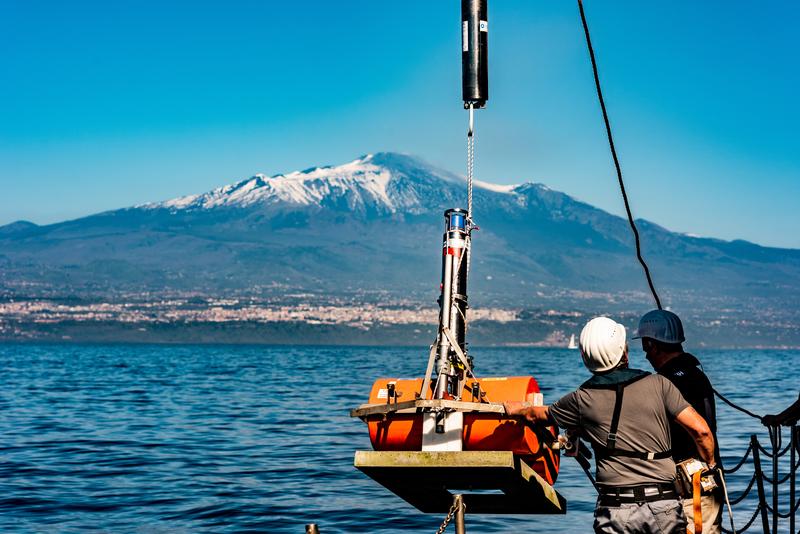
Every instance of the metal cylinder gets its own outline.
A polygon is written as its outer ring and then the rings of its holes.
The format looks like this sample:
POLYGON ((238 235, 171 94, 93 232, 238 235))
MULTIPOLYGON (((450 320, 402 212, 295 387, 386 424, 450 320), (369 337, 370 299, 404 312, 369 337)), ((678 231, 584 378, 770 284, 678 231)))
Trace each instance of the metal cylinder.
POLYGON ((466 530, 465 519, 465 509, 463 500, 463 496, 460 494, 455 494, 454 497, 454 504, 453 504, 456 508, 454 525, 456 534, 465 534, 466 530))
POLYGON ((462 94, 465 108, 471 104, 476 108, 483 108, 489 97, 488 88, 488 29, 487 0, 462 0, 461 4, 462 10, 462 94))
MULTIPOLYGON (((469 233, 467 211, 459 208, 445 210, 445 228, 443 240, 441 291, 439 299, 440 309, 440 331, 447 329, 461 350, 466 354, 466 315, 468 306, 467 291, 467 277, 468 257, 467 240, 469 233)), ((452 362, 452 348, 450 338, 443 333, 439 338, 436 369, 440 377, 435 395, 436 398, 443 398, 446 391, 453 389, 451 380, 456 374, 452 362)))

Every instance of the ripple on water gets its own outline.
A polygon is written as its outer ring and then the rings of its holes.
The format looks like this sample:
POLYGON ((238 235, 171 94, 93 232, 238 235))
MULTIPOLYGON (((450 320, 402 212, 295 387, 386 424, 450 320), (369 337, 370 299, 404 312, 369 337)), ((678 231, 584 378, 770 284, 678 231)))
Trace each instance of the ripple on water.
MULTIPOLYGON (((114 346, 0 346, 0 371, 6 383, 0 395, 0 531, 117 532, 301 532, 304 523, 317 522, 325 532, 432 532, 443 518, 418 512, 351 467, 354 450, 370 448, 365 425, 348 417, 348 409, 366 400, 373 380, 380 376, 417 376, 428 350, 408 348, 114 346)), ((794 362, 800 353, 788 351, 721 351, 699 354, 711 379, 728 397, 758 413, 777 412, 796 398, 800 373, 794 362)), ((550 402, 585 380, 585 373, 575 354, 562 349, 473 349, 480 376, 534 374, 550 402)), ((579 466, 565 458, 557 487, 569 500, 567 517, 468 516, 469 527, 483 532, 582 532, 589 531, 595 495, 579 466)), ((733 464, 746 449, 750 433, 761 432, 760 424, 720 403, 720 439, 726 463, 733 464)), ((729 478, 733 492, 746 488, 750 475, 746 468, 729 478)), ((747 519, 753 511, 752 502, 742 503, 740 518, 747 519)), ((641 355, 633 354, 634 364, 647 365, 641 355)))

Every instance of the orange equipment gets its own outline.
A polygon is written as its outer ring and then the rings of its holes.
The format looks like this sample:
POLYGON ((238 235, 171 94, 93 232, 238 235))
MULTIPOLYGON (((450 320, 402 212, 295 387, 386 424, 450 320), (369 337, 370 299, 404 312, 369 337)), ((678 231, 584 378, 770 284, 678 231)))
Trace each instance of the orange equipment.
MULTIPOLYGON (((550 484, 554 483, 558 475, 559 463, 559 453, 548 446, 555 438, 557 432, 555 428, 536 429, 520 420, 496 413, 474 412, 465 411, 462 436, 463 451, 510 451, 519 456, 550 484)), ((376 414, 366 418, 373 448, 379 451, 418 451, 422 449, 422 436, 423 422, 421 413, 400 413, 376 414)), ((520 401, 534 403, 540 391, 538 384, 532 376, 467 379, 464 391, 464 401, 500 403, 506 401, 520 401), (470 397, 472 391, 480 391, 480 399, 470 397), (473 387, 477 381, 479 388, 473 387)), ((401 402, 415 400, 420 392, 423 379, 404 379, 380 378, 374 382, 368 403, 372 405, 394 401, 401 402)))

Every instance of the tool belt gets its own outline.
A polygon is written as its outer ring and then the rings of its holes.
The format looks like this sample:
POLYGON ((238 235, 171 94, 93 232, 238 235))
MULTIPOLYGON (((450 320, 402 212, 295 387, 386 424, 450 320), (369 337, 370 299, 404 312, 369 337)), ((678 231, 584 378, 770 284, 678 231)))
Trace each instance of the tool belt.
POLYGON ((643 503, 669 499, 678 499, 679 496, 673 483, 661 483, 659 484, 646 484, 631 486, 599 486, 599 504, 602 506, 616 507, 626 503, 643 503))
MULTIPOLYGON (((678 485, 682 497, 691 498, 693 494, 693 476, 695 472, 699 472, 704 473, 707 468, 706 464, 700 460, 695 458, 690 458, 676 464, 676 470, 678 485)), ((714 476, 701 475, 700 488, 702 495, 710 495, 714 493, 718 487, 717 481, 714 476)))

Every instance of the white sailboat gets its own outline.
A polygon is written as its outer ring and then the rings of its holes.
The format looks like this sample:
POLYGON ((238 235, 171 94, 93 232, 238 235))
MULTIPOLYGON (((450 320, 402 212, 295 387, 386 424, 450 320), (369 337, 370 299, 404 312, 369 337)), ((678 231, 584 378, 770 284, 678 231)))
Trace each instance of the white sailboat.
POLYGON ((575 336, 576 335, 572 334, 571 335, 567 349, 576 349, 578 348, 575 340, 575 336))

